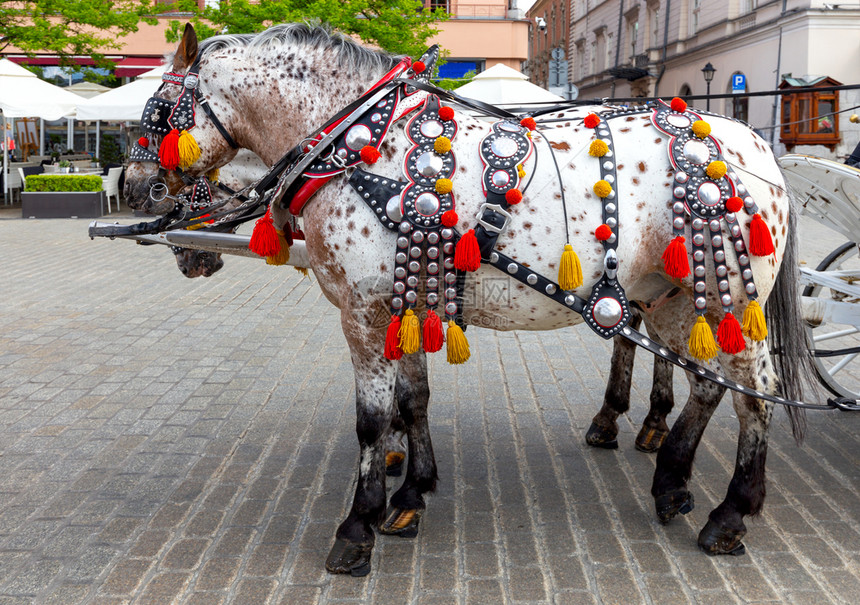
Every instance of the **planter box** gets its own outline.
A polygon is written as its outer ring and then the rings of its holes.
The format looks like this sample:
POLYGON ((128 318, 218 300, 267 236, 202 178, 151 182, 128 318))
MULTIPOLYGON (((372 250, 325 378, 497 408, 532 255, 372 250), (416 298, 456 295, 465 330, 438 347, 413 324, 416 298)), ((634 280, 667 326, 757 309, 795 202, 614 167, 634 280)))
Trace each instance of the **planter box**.
POLYGON ((103 191, 97 192, 22 192, 22 218, 97 218, 105 215, 105 200, 103 191))

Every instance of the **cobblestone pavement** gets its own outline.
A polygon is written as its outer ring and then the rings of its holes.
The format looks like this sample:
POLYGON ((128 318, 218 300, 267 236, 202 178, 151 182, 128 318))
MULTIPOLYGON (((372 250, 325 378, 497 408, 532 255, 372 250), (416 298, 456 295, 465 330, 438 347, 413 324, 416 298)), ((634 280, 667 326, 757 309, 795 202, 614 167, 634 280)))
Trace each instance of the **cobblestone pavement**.
MULTIPOLYGON (((584 327, 549 333, 498 333, 470 329, 473 358, 465 367, 449 367, 440 355, 431 356, 431 427, 442 479, 414 540, 379 537, 370 576, 360 579, 326 575, 324 560, 337 525, 347 511, 357 459, 351 366, 336 314, 314 283, 290 269, 242 258, 226 258, 226 268, 210 279, 185 279, 167 249, 86 238, 87 220, 21 220, 6 212, 0 232, 0 603, 194 604, 419 603, 856 603, 860 588, 860 415, 832 412, 809 414, 809 437, 801 449, 793 444, 784 412, 776 412, 770 450, 768 498, 764 514, 749 522, 746 557, 709 558, 696 549, 696 535, 727 488, 734 457, 737 422, 725 400, 705 434, 691 482, 698 506, 665 528, 656 521, 649 490, 655 457, 633 450, 633 439, 646 410, 651 360, 641 355, 635 371, 633 410, 622 421, 619 451, 589 449, 583 435, 601 400, 610 348, 584 327)), ((811 265, 839 243, 833 235, 807 232, 811 265)), ((686 381, 675 377, 679 402, 686 393, 686 381)))

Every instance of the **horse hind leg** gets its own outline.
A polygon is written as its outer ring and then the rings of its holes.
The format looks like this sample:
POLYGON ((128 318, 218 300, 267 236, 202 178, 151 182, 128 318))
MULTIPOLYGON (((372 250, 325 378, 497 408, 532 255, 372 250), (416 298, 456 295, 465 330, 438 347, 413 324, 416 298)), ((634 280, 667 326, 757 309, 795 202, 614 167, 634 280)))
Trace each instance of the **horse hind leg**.
POLYGON ((385 333, 379 330, 372 331, 364 330, 347 320, 343 320, 344 333, 350 346, 355 375, 356 395, 356 431, 360 447, 360 462, 354 497, 350 512, 337 529, 335 542, 326 560, 326 568, 330 573, 364 576, 371 571, 370 558, 375 541, 374 528, 383 520, 386 502, 384 440, 389 431, 393 413, 396 364, 384 358, 379 352, 383 350, 385 333))
MULTIPOLYGON (((698 546, 709 555, 727 554, 736 555, 744 554, 745 548, 741 541, 747 531, 743 520, 744 516, 760 514, 766 496, 765 469, 767 450, 768 430, 773 410, 773 404, 744 394, 733 393, 733 403, 739 422, 738 447, 734 472, 724 500, 709 515, 709 520, 698 536, 698 546)), ((753 343, 751 348, 755 348, 755 358, 744 364, 743 359, 731 360, 726 367, 731 379, 769 393, 773 388, 775 380, 769 356, 763 343, 753 343)))
POLYGON ((407 434, 409 451, 406 476, 400 488, 392 495, 385 520, 380 527, 380 533, 408 538, 417 535, 419 521, 426 507, 423 495, 436 489, 437 469, 430 436, 428 418, 429 389, 425 354, 421 352, 401 359, 395 391, 395 400, 407 434))
MULTIPOLYGON (((617 438, 618 431, 617 418, 629 409, 631 384, 636 345, 628 340, 620 336, 615 336, 613 340, 613 350, 611 358, 610 374, 608 380, 601 409, 594 417, 586 435, 586 441, 588 445, 606 449, 617 449, 618 445, 617 438)), ((641 322, 641 316, 637 313, 631 318, 631 326, 636 330, 641 322)))
POLYGON ((691 475, 694 456, 704 431, 711 417, 726 389, 695 375, 688 374, 691 390, 687 403, 672 427, 662 447, 658 450, 656 466, 651 492, 655 500, 656 514, 661 523, 666 524, 678 514, 685 514, 691 511, 694 505, 693 497, 686 487, 691 475))
MULTIPOLYGON (((399 413, 396 410, 391 425, 391 429, 385 438, 385 459, 386 475, 390 477, 398 477, 402 475, 403 464, 406 458, 407 448, 405 444, 406 434, 406 427, 399 413)), ((395 402, 398 398, 397 389, 395 386, 395 402)))

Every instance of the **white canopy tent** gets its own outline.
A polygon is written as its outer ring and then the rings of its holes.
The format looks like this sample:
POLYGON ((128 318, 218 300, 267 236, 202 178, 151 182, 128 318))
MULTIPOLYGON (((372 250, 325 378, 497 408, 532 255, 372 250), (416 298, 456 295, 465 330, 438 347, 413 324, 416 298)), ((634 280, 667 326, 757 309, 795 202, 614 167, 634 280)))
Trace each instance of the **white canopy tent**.
POLYGON ((99 95, 91 99, 77 100, 77 120, 130 121, 136 121, 140 119, 145 104, 161 84, 161 77, 164 72, 164 67, 158 67, 141 75, 134 81, 99 95))
POLYGON ((7 118, 37 117, 47 120, 57 120, 69 115, 73 115, 80 97, 61 88, 41 80, 33 73, 7 59, 0 59, 0 109, 3 115, 3 150, 4 198, 7 199, 9 178, 8 171, 8 154, 5 148, 6 144, 7 118))
POLYGON ((161 66, 142 74, 134 81, 89 99, 80 100, 77 105, 77 120, 96 120, 96 155, 100 155, 100 128, 99 121, 139 121, 146 103, 155 92, 161 84, 161 77, 165 70, 165 66, 161 66))
POLYGON ((529 82, 527 76, 501 63, 497 64, 476 75, 471 82, 458 88, 454 92, 459 95, 496 105, 527 105, 531 103, 552 102, 564 101, 565 99, 529 82))

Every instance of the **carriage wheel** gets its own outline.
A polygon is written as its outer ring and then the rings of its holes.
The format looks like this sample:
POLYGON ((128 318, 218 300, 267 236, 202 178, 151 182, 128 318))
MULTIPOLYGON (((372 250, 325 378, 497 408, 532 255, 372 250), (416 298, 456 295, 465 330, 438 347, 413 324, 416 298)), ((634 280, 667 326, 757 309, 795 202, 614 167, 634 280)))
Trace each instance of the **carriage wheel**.
MULTIPOLYGON (((806 320, 806 329, 809 346, 813 353, 814 365, 821 383, 830 391, 836 395, 853 399, 860 398, 860 381, 857 377, 858 363, 854 363, 860 354, 860 325, 829 323, 814 323, 806 320)), ((816 267, 816 271, 828 272, 849 271, 856 276, 860 274, 860 255, 857 244, 849 241, 836 248, 816 267)), ((803 296, 827 298, 835 301, 860 304, 860 300, 855 297, 821 285, 814 284, 804 287, 803 296)), ((849 283, 856 283, 855 278, 844 278, 849 283)))

